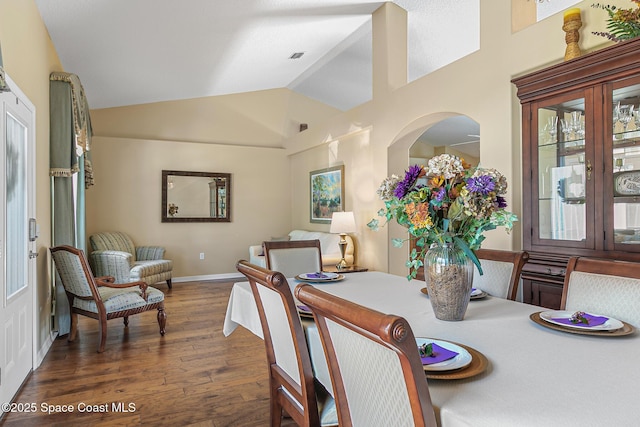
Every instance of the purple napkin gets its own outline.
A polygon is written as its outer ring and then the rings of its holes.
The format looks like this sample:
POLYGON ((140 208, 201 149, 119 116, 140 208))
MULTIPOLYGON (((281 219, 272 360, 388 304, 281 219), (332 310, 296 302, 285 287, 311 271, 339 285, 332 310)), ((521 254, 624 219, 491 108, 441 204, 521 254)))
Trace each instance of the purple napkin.
POLYGON ((571 321, 571 318, 552 318, 553 321, 560 323, 578 327, 586 327, 584 328, 592 327, 604 324, 609 318, 601 316, 595 316, 588 313, 582 313, 581 316, 588 320, 588 325, 580 322, 575 323, 571 321))
POLYGON ((451 359, 457 356, 458 354, 457 352, 449 350, 437 345, 436 343, 432 343, 433 356, 421 357, 422 365, 428 365, 437 363, 451 359))
POLYGON ((329 276, 322 273, 323 272, 320 272, 316 273, 307 273, 305 276, 308 278, 328 278, 329 276))
POLYGON ((300 311, 308 313, 311 313, 310 309, 305 305, 299 304, 301 305, 297 305, 297 309, 300 311))

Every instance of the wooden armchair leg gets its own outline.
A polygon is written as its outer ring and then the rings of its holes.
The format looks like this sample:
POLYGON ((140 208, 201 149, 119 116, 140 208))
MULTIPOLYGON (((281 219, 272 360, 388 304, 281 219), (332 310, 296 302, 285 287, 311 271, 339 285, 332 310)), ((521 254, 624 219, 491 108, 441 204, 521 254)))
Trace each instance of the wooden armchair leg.
POLYGON ((99 345, 98 352, 101 353, 104 351, 106 343, 107 333, 107 319, 105 318, 103 319, 99 319, 99 335, 100 341, 99 345))
POLYGON ((169 289, 172 289, 172 279, 167 279, 166 282, 168 286, 169 289))
POLYGON ((124 323, 125 327, 128 327, 129 323, 129 318, 130 317, 126 316, 122 319, 124 319, 124 323))
POLYGON ((164 306, 159 306, 158 309, 157 318, 160 330, 160 335, 165 335, 165 331, 166 321, 167 315, 164 309, 164 306))
POLYGON ((68 337, 68 342, 72 342, 75 340, 77 332, 78 320, 78 314, 76 313, 71 313, 70 318, 70 331, 68 337))

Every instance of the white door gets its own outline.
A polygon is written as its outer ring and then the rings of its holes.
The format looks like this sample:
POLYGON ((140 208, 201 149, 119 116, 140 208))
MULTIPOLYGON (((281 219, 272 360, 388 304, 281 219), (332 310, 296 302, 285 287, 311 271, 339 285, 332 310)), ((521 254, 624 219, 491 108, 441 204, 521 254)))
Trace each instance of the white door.
POLYGON ((35 217, 35 109, 31 103, 8 77, 7 81, 12 91, 0 94, 2 117, 0 121, 0 132, 2 143, 0 153, 0 243, 0 402, 10 402, 34 365, 34 320, 36 265, 35 259, 31 255, 35 248, 35 221, 28 220, 35 217))

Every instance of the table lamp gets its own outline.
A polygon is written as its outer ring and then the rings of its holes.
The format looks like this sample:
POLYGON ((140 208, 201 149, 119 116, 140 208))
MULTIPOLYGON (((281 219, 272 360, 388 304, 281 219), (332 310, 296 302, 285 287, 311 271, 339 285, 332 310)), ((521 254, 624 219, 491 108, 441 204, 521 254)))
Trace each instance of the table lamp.
POLYGON ((341 261, 335 266, 339 270, 344 269, 348 267, 345 257, 345 253, 347 244, 346 238, 346 234, 357 231, 353 212, 333 212, 330 230, 330 233, 339 233, 340 237, 339 246, 341 254, 341 261))

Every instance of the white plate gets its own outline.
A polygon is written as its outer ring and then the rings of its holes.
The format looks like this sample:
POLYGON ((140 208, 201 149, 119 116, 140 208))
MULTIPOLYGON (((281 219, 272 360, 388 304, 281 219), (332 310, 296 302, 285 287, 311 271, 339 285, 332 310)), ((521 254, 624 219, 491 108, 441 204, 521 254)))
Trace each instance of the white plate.
POLYGON ((480 289, 476 288, 473 288, 471 294, 470 293, 470 298, 471 300, 480 299, 486 297, 487 295, 485 292, 480 289))
POLYGON ((313 277, 319 273, 315 272, 312 272, 314 273, 304 273, 299 275, 300 278, 306 280, 322 281, 326 280, 328 281, 337 279, 339 275, 338 273, 328 272, 322 272, 323 277, 313 277))
POLYGON ((451 359, 440 362, 435 364, 423 365, 424 370, 431 371, 444 371, 453 370, 465 367, 471 363, 472 357, 468 351, 462 347, 446 341, 436 340, 428 338, 416 338, 417 346, 420 346, 424 344, 434 343, 439 346, 458 353, 458 355, 451 359))
MULTIPOLYGON (((550 323, 565 327, 585 330, 602 331, 611 331, 619 329, 624 326, 622 322, 614 318, 610 318, 603 324, 595 326, 584 326, 581 324, 566 324, 552 320, 555 318, 570 318, 576 311, 562 311, 558 310, 556 311, 546 311, 540 313, 540 318, 550 323)), ((598 316, 609 317, 603 315, 592 313, 588 313, 592 315, 598 316)))
POLYGON ((472 297, 480 295, 484 292, 483 291, 477 288, 473 288, 471 293, 470 296, 472 297))

